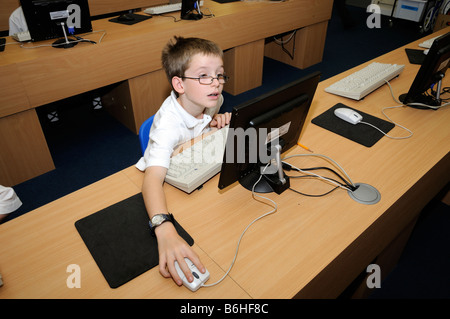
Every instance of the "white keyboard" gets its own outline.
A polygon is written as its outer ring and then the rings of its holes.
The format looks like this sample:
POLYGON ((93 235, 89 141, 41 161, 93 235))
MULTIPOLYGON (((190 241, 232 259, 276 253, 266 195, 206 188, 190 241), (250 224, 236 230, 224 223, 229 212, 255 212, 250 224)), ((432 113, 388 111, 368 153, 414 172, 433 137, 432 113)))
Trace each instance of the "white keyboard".
POLYGON ((31 39, 31 37, 29 31, 25 31, 23 32, 19 32, 12 35, 13 39, 17 40, 15 41, 23 42, 30 41, 31 39))
POLYGON ((326 88, 325 91, 334 94, 357 100, 361 99, 378 88, 386 83, 385 80, 388 81, 397 76, 403 71, 405 65, 387 64, 374 62, 358 71, 357 71, 333 84, 326 88))
POLYGON ((171 162, 165 178, 166 182, 188 193, 190 193, 198 188, 215 175, 220 172, 221 169, 228 130, 228 125, 205 137, 200 141, 171 158, 171 162))
POLYGON ((427 49, 430 49, 432 44, 437 37, 432 37, 434 38, 431 38, 419 44, 419 48, 420 47, 427 49))
MULTIPOLYGON (((182 10, 181 9, 182 4, 181 1, 178 3, 168 4, 159 6, 151 7, 148 8, 144 10, 145 13, 150 14, 162 14, 170 12, 178 11, 182 10)), ((203 5, 203 1, 200 1, 200 6, 202 6, 203 5)))

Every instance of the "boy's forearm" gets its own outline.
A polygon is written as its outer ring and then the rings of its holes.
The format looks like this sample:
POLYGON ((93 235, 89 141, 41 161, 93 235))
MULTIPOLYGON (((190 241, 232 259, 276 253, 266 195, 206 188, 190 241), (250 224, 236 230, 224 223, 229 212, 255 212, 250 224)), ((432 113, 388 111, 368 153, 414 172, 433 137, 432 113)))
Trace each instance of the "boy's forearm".
MULTIPOLYGON (((142 191, 147 212, 150 219, 157 214, 169 214, 166 202, 166 199, 163 187, 164 179, 166 171, 156 170, 148 168, 145 173, 142 191)), ((168 222, 162 224, 155 229, 155 234, 159 242, 165 242, 171 238, 177 237, 179 236, 173 224, 168 222)))
POLYGON ((165 195, 163 188, 163 181, 160 176, 153 174, 147 169, 145 173, 144 182, 142 188, 142 192, 147 212, 150 218, 157 214, 167 214, 168 212, 165 195))

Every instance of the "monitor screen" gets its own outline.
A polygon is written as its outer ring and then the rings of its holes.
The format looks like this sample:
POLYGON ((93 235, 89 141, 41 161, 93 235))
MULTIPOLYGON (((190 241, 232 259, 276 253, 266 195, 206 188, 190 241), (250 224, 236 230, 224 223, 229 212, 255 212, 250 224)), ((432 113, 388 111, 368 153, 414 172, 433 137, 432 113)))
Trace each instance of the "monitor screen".
POLYGON ((181 19, 188 20, 198 20, 202 18, 203 17, 200 10, 200 0, 181 0, 182 3, 180 15, 181 19))
POLYGON ((62 22, 64 23, 65 30, 67 35, 91 32, 92 28, 88 2, 88 0, 20 0, 21 4, 28 27, 30 35, 32 41, 39 41, 64 37, 62 22))
MULTIPOLYGON (((233 108, 218 187, 222 190, 237 181, 246 188, 251 190, 261 175, 262 169, 266 170, 268 165, 272 167, 274 148, 278 144, 281 154, 297 144, 314 95, 320 78, 320 72, 315 72, 305 77, 297 80, 233 108)), ((263 178, 257 184, 253 191, 263 193, 272 192, 281 193, 286 187, 281 186, 277 190, 280 174, 274 171, 266 171, 271 174, 263 174, 263 178)))
POLYGON ((418 72, 408 92, 400 96, 401 102, 406 105, 418 108, 429 108, 427 107, 418 105, 414 105, 414 103, 418 103, 433 106, 441 106, 441 101, 439 97, 440 93, 440 85, 439 81, 444 77, 450 61, 450 33, 447 34, 435 39, 418 72))

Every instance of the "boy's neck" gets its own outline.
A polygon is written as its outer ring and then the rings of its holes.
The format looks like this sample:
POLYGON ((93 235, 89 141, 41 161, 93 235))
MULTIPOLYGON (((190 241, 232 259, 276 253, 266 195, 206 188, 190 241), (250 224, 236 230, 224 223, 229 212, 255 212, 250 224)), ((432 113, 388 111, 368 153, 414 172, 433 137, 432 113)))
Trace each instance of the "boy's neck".
POLYGON ((194 107, 190 108, 183 105, 182 99, 179 97, 177 99, 178 102, 182 107, 185 111, 194 117, 198 119, 203 119, 204 112, 206 108, 204 106, 200 111, 200 108, 194 107))

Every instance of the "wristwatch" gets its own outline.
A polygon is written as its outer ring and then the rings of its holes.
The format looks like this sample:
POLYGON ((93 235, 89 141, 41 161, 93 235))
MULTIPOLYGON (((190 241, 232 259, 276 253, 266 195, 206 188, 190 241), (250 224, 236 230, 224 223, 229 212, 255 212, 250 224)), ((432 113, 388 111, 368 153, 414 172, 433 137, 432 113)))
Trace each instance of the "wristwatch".
POLYGON ((154 237, 155 235, 155 228, 167 221, 173 222, 173 218, 171 214, 170 213, 168 214, 159 214, 155 215, 150 219, 149 224, 151 231, 151 233, 154 237))

